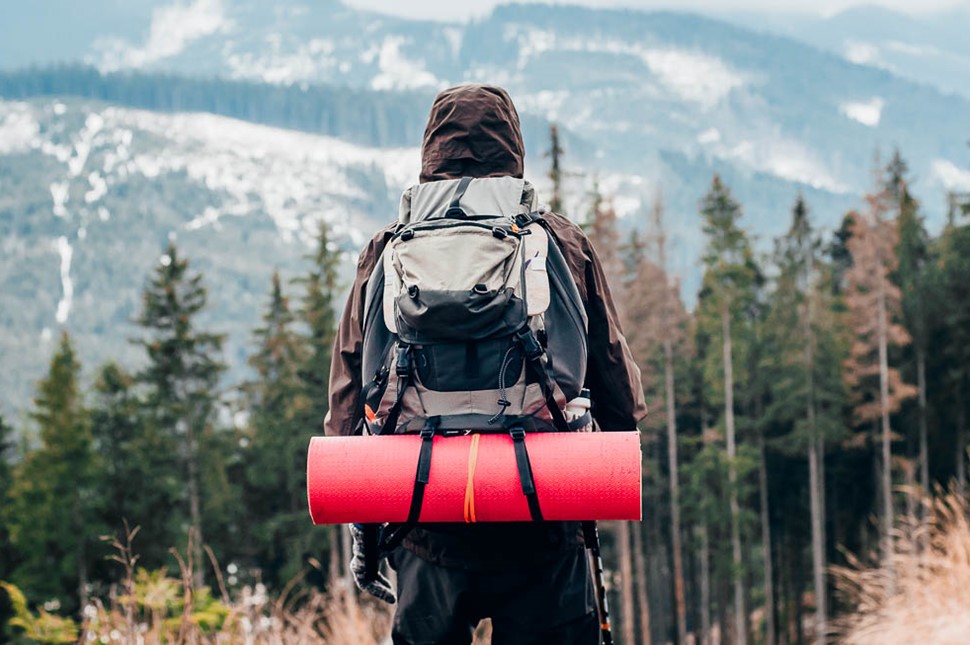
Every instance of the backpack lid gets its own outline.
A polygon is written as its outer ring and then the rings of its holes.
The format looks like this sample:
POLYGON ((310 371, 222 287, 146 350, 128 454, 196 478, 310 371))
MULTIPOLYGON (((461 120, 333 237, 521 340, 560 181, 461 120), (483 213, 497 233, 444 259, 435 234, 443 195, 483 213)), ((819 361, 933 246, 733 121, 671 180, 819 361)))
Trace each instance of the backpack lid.
MULTIPOLYGON (((535 191, 532 185, 523 179, 512 177, 490 177, 472 179, 460 201, 460 206, 468 216, 485 215, 512 218, 521 213, 528 213, 535 210, 536 203, 535 191)), ((399 211, 399 223, 405 225, 430 219, 443 218, 453 198, 460 179, 428 182, 411 186, 402 195, 399 211)))

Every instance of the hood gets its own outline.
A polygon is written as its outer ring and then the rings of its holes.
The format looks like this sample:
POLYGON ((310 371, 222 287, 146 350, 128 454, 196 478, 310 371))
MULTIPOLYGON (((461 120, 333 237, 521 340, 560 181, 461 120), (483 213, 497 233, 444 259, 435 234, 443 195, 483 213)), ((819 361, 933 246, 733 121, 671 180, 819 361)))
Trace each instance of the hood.
POLYGON ((518 114, 508 93, 501 87, 491 85, 469 84, 449 88, 438 94, 433 103, 423 141, 421 183, 465 177, 483 178, 508 176, 522 178, 524 166, 524 147, 518 114))

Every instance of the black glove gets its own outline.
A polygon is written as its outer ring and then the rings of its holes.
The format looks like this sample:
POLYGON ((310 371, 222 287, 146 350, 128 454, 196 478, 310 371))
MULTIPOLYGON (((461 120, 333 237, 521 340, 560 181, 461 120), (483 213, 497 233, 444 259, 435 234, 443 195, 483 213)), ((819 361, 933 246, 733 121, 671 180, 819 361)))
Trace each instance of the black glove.
POLYGON ((362 590, 387 603, 392 604, 396 602, 396 598, 389 581, 380 571, 380 566, 387 554, 382 552, 380 543, 383 526, 374 524, 363 525, 355 524, 350 524, 350 530, 353 540, 353 556, 349 565, 354 577, 357 586, 362 590))

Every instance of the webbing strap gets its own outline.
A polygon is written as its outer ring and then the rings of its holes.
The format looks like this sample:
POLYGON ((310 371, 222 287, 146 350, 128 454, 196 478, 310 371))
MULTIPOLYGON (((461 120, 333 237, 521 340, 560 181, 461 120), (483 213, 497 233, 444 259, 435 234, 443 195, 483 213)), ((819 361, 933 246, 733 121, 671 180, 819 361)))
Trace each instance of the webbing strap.
POLYGON ((410 508, 406 524, 412 525, 418 522, 423 502, 424 491, 429 479, 434 435, 437 428, 437 417, 431 417, 421 432, 422 441, 419 453, 415 479, 410 508))
POLYGON ((369 421, 367 410, 371 397, 386 385, 388 371, 384 368, 377 374, 373 380, 364 385, 359 396, 354 418, 358 420, 358 424, 356 427, 355 434, 361 434, 369 421))
POLYGON ((384 422, 381 427, 379 434, 393 434, 396 430, 397 424, 403 404, 404 395, 407 389, 411 384, 411 371, 412 365, 411 346, 402 343, 399 350, 395 368, 398 379, 398 384, 396 397, 394 402, 390 408, 384 422))
POLYGON ((543 521, 541 510, 537 494, 529 457, 525 441, 525 431, 520 427, 514 427, 509 431, 513 441, 517 467, 523 492, 527 499, 533 521, 543 521))
POLYGON ((382 550, 389 552, 396 548, 417 524, 421 513, 425 488, 429 480, 432 455, 433 441, 440 422, 440 417, 429 417, 420 434, 422 441, 419 453, 414 484, 409 512, 407 520, 392 530, 388 527, 387 539, 381 545, 382 550))
POLYGON ((480 437, 481 435, 476 433, 472 435, 469 451, 468 464, 468 475, 465 494, 464 505, 464 519, 466 523, 473 523, 477 522, 475 509, 474 488, 474 479, 478 458, 478 452, 480 437))
POLYGON ((555 399, 552 379, 541 359, 545 352, 530 327, 526 327, 516 334, 523 347, 527 361, 527 366, 531 371, 533 376, 539 385, 556 430, 560 432, 570 432, 570 428, 561 408, 555 399))
POLYGON ((446 212, 444 217, 464 219, 466 214, 460 205, 460 200, 464 195, 473 178, 469 177, 463 177, 456 187, 454 195, 449 207, 446 212))

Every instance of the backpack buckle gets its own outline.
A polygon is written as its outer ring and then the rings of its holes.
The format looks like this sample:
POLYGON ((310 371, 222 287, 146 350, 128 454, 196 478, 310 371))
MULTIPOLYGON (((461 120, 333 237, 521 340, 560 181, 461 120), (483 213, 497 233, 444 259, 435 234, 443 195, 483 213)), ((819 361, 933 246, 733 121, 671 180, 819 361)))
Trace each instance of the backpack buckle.
POLYGON ((439 416, 427 417, 425 424, 421 429, 419 433, 420 437, 424 440, 428 440, 432 439, 440 425, 441 421, 441 417, 439 416))
POLYGON ((396 363, 396 373, 399 378, 403 378, 409 376, 411 372, 412 361, 411 352, 411 345, 402 344, 399 350, 396 363))
POLYGON ((524 429, 521 425, 517 425, 509 428, 509 433, 512 438, 514 442, 524 441, 526 434, 524 429))
POLYGON ((448 208, 445 212, 445 218, 463 219, 467 219, 467 215, 465 211, 461 207, 453 206, 448 208))
POLYGON ((544 351, 541 345, 535 335, 530 328, 526 328, 516 333, 517 337, 521 343, 527 359, 531 360, 535 360, 541 357, 544 351))

